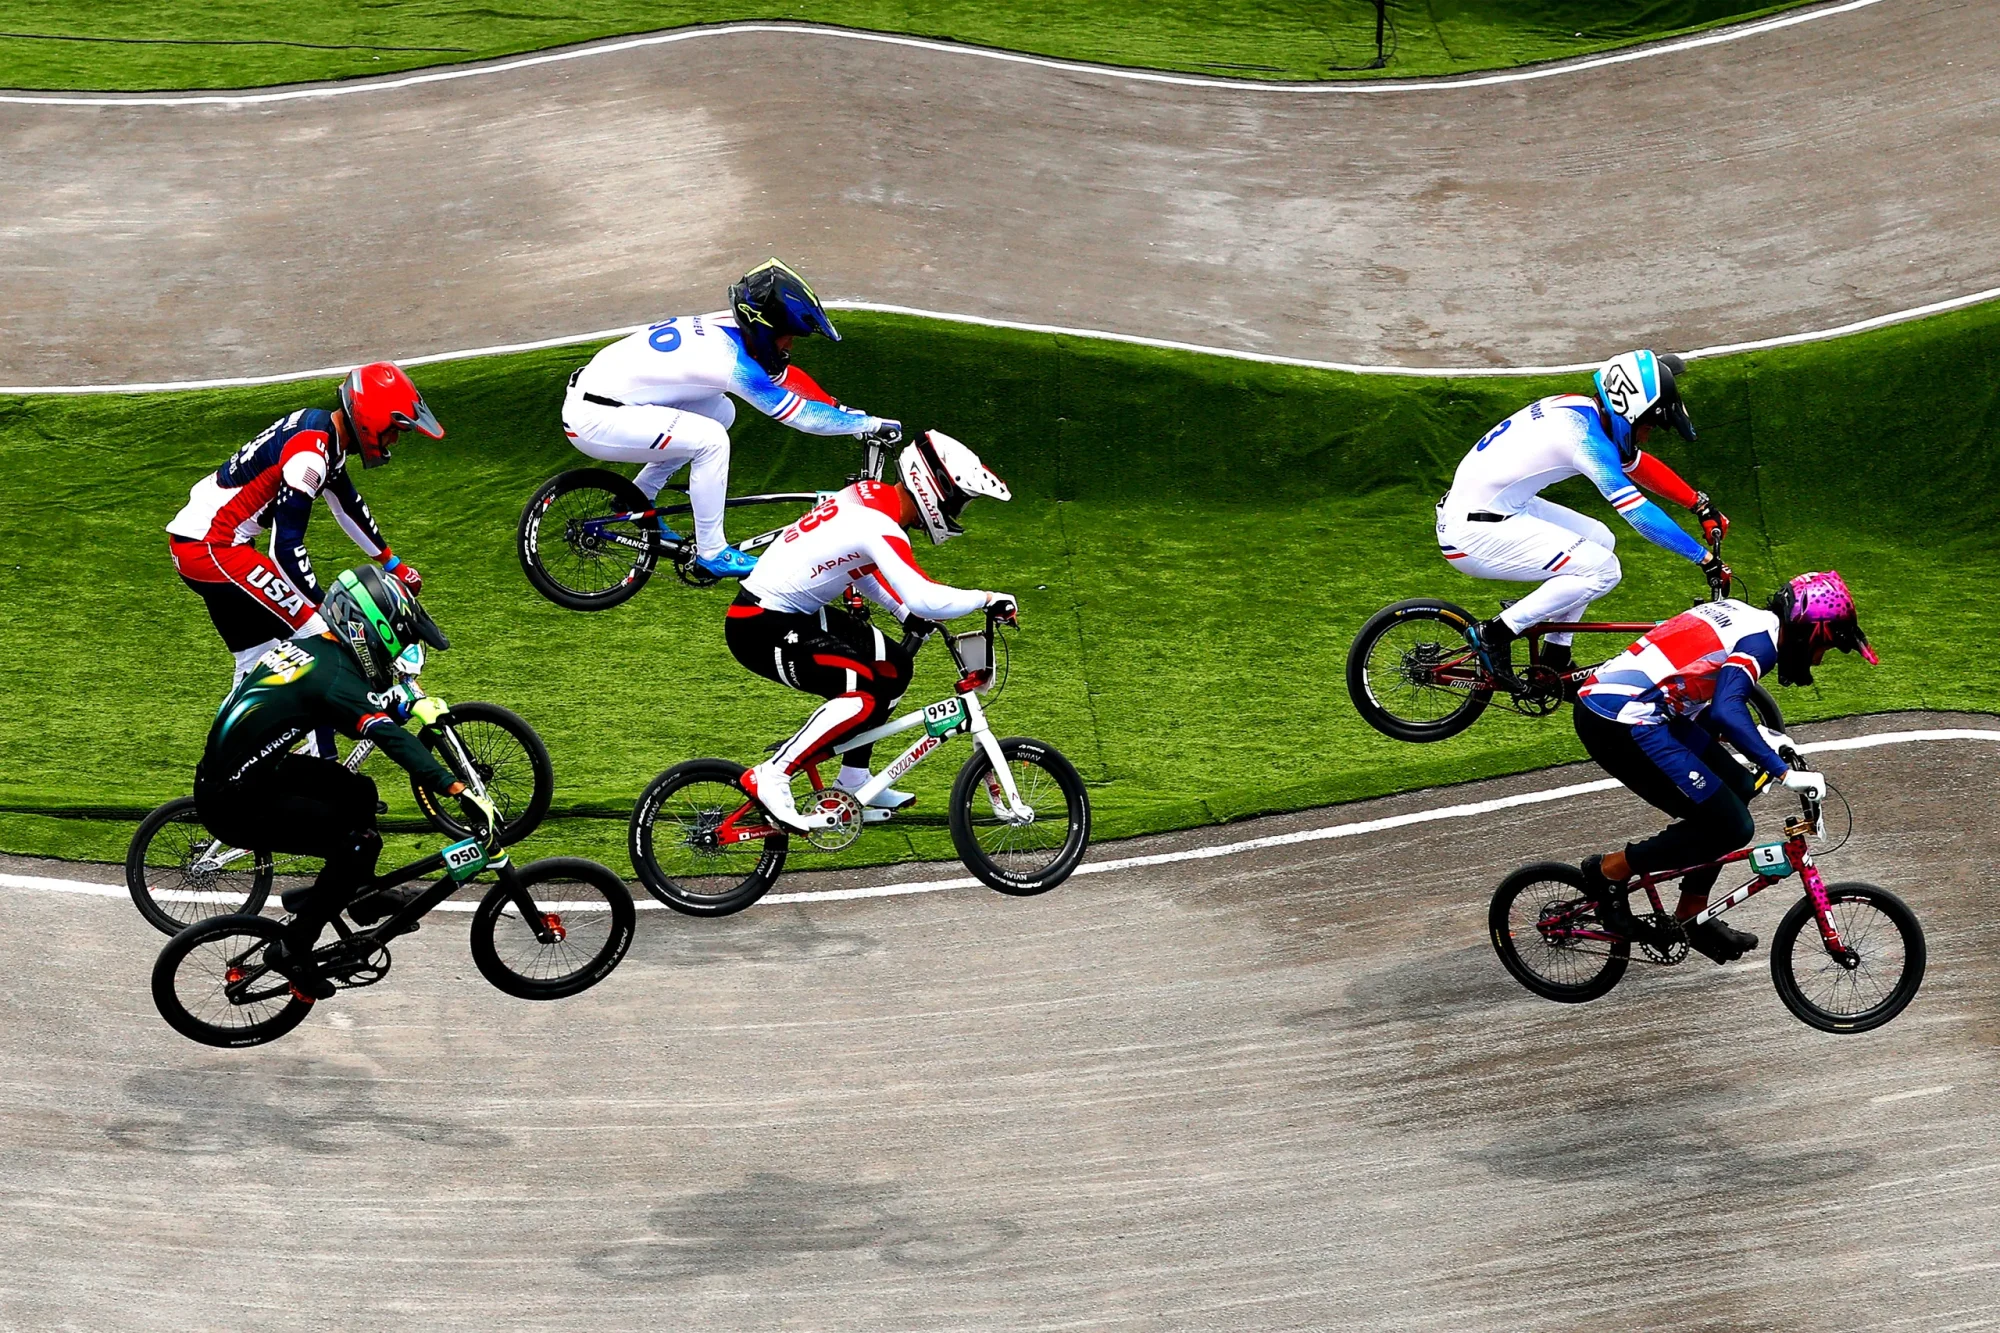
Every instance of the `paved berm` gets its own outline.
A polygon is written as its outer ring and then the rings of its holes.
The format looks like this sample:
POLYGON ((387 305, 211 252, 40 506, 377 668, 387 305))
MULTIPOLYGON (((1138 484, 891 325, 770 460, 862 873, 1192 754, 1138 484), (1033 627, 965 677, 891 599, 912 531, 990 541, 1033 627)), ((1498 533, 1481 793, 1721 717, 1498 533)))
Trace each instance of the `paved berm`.
POLYGON ((725 283, 767 252, 788 256, 830 296, 1376 366, 1471 367, 1587 362, 1625 345, 1697 348, 1823 329, 1986 289, 1999 271, 2000 31, 1988 0, 1890 0, 1738 41, 1518 84, 1365 93, 1177 86, 796 32, 717 36, 440 83, 313 100, 185 107, 0 105, 0 234, 8 237, 8 298, 0 310, 0 385, 112 384, 271 374, 590 332, 720 306, 725 283))
MULTIPOLYGON (((1913 1008, 1882 1032, 1844 1039, 1805 1029, 1775 999, 1762 952, 1732 967, 1635 968, 1606 1000, 1570 1008, 1532 998, 1503 973, 1484 937, 1487 893, 1516 864, 1584 853, 1658 821, 1621 792, 1205 861, 1086 877, 1031 901, 972 891, 770 907, 711 923, 646 912, 630 959, 595 992, 545 1007, 502 998, 468 964, 463 916, 432 917, 379 988, 338 997, 277 1046, 228 1054, 186 1044, 154 1016, 145 981, 161 940, 118 900, 0 891, 10 962, 0 986, 0 1112, 8 1137, 0 1197, 0 1325, 19 1328, 626 1328, 1289 1327, 1458 1330, 1989 1326, 2000 1303, 1995 1237, 2000 969, 1991 946, 1995 873, 1991 744, 1959 740, 1832 754, 1823 765, 1855 807, 1854 839, 1826 863, 1832 877, 1894 886, 1924 917, 1931 972, 1913 1008)), ((1369 818, 1578 781, 1578 768, 1147 841, 1154 851, 1369 818)), ((1803 739, 1994 720, 1924 714, 1802 727, 1803 739)), ((1773 890, 1734 917, 1767 934, 1794 894, 1773 890)))

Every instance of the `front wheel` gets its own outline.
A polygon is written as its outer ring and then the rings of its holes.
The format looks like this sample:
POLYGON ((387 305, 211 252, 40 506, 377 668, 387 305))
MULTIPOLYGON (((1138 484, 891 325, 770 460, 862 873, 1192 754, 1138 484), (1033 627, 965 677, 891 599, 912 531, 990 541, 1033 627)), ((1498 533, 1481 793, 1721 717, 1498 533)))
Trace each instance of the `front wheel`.
POLYGON ((1583 1003, 1608 993, 1623 976, 1628 966, 1630 943, 1603 930, 1593 905, 1584 895, 1582 871, 1566 864, 1550 862, 1527 866, 1509 875, 1494 892, 1489 908, 1489 935, 1496 952, 1509 973, 1532 993, 1560 1003, 1583 1003))
POLYGON ((998 742, 1021 802, 1029 813, 1024 817, 1010 810, 1005 791, 985 748, 979 745, 956 777, 951 796, 949 822, 954 845, 966 867, 987 886, 1010 896, 1029 896, 1048 891, 1065 881, 1078 865, 1089 843, 1091 814, 1087 792, 1078 773, 1062 754, 1041 742, 1026 738, 1007 738, 998 742))
POLYGON ((618 605, 635 595, 651 576, 661 548, 657 531, 650 523, 614 517, 650 509, 654 505, 629 479, 601 468, 583 468, 564 472, 541 486, 523 510, 517 533, 518 554, 527 579, 538 592, 559 606, 578 611, 601 611, 618 605))
MULTIPOLYGON (((552 763, 546 745, 527 722, 509 710, 494 704, 474 702, 452 706, 441 726, 423 728, 419 738, 437 761, 461 780, 474 778, 496 805, 500 816, 499 845, 511 845, 531 833, 548 813, 554 790, 552 763)), ((471 836, 452 798, 440 796, 412 777, 411 787, 418 804, 433 827, 457 839, 471 836)))
POLYGON ((180 1034, 205 1045, 228 1048, 258 1045, 272 1041, 294 1029, 310 1011, 313 1002, 297 993, 288 979, 269 965, 267 954, 282 938, 282 925, 264 917, 240 914, 210 918, 182 929, 163 949, 152 972, 152 991, 156 1006, 164 1020, 180 1034))
POLYGON ((671 909, 693 916, 718 917, 741 911, 762 897, 781 875, 790 842, 737 783, 744 766, 723 760, 703 759, 684 762, 662 773, 641 795, 630 820, 628 844, 635 871, 651 895, 671 909))
POLYGON ((1768 730, 1781 732, 1785 730, 1783 714, 1777 700, 1761 683, 1753 682, 1750 687, 1748 702, 1757 722, 1768 730))
POLYGON ((1346 668, 1349 695, 1363 718, 1380 733, 1402 741, 1425 743, 1447 739, 1467 729, 1488 706, 1493 693, 1490 675, 1480 663, 1468 636, 1476 619, 1466 610, 1439 599, 1412 599, 1383 608, 1365 623, 1350 649, 1346 668))
POLYGON ((596 862, 575 858, 552 858, 531 863, 510 874, 505 872, 475 910, 470 931, 471 954, 482 975, 501 992, 527 1000, 552 1000, 575 995, 597 984, 615 968, 632 942, 636 914, 632 898, 617 874, 596 862))
POLYGON ((1829 915, 1844 947, 1844 957, 1831 956, 1821 935, 1810 896, 1802 897, 1781 920, 1771 943, 1771 969, 1778 996, 1793 1014, 1811 1027, 1834 1033, 1858 1033, 1882 1026, 1898 1015, 1916 995, 1926 967, 1926 941, 1917 917, 1899 896, 1863 882, 1828 886, 1829 915))
POLYGON ((165 934, 174 935, 189 925, 222 913, 259 914, 267 899, 275 875, 271 854, 233 848, 210 835, 197 814, 194 797, 181 797, 156 808, 140 824, 127 850, 125 877, 133 902, 146 921, 165 934))

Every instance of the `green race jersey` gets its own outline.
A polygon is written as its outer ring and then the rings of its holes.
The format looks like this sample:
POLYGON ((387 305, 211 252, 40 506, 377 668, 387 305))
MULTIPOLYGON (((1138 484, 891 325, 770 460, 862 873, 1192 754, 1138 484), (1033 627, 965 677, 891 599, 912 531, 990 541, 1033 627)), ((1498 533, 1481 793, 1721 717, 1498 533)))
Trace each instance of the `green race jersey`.
POLYGON ((240 783, 268 775, 280 758, 316 729, 329 726, 352 738, 370 740, 433 790, 441 793, 457 780, 433 759, 421 743, 394 720, 391 694, 371 692, 359 667, 340 644, 325 636, 286 641, 263 655, 223 703, 208 735, 200 770, 204 781, 240 783))

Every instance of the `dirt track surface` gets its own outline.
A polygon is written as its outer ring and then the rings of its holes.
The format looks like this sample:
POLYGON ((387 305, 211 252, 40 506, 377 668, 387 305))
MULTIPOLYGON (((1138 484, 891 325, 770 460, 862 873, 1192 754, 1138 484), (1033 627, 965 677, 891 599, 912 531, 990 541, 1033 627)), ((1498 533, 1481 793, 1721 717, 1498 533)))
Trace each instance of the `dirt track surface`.
MULTIPOLYGON (((1931 970, 1914 1006, 1882 1032, 1844 1039, 1807 1030, 1774 998, 1763 951, 1734 966, 1639 967, 1606 1000, 1571 1008, 1536 1000, 1505 976, 1484 939, 1486 895, 1518 863, 1581 854, 1658 823, 1622 792, 1214 860, 1080 878, 1044 898, 1015 901, 976 891, 772 907, 711 923, 646 912, 630 958, 595 992, 544 1007, 502 998, 468 964, 463 917, 431 917, 381 987, 336 997, 277 1046, 226 1054, 182 1042, 152 1012, 145 979, 161 940, 119 901, 0 890, 0 925, 16 943, 0 992, 0 1115, 9 1145, 0 1191, 0 1325, 15 1327, 833 1328, 1096 1327, 1793 1330, 1818 1326, 1973 1328, 2000 1306, 1994 1203, 2000 968, 1991 950, 1993 746, 1949 741, 1824 756, 1856 811, 1854 840, 1825 862, 1831 880, 1873 880, 1904 893, 1928 929, 1931 970)), ((1595 772, 1561 770, 1117 847, 1099 857, 1240 839, 1563 785, 1595 772)), ((1801 739, 1952 724, 1997 728, 1993 718, 1885 717, 1800 729, 1801 739)), ((1731 916, 1765 936, 1797 894, 1779 888, 1731 916)))
POLYGON ((129 383, 277 373, 588 332, 718 306, 728 280, 766 252, 788 256, 832 296, 1363 364, 1466 367, 1584 362, 1635 343, 1687 349, 1826 328, 1984 289, 1999 271, 2000 24, 1975 0, 1892 0, 1740 41, 1520 84, 1367 94, 1182 87, 794 32, 721 36, 443 83, 326 99, 230 106, 0 106, 0 234, 8 238, 8 299, 0 313, 0 385, 129 383))

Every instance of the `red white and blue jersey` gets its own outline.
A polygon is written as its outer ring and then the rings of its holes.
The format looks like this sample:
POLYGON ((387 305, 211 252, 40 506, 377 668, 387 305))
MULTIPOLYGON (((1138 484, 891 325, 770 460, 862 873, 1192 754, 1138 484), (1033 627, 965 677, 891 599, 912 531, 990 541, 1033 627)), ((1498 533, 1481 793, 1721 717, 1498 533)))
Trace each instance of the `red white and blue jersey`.
POLYGON ((267 529, 276 527, 271 556, 291 582, 316 604, 321 596, 305 546, 305 528, 315 499, 324 494, 342 528, 371 559, 388 549, 370 512, 345 471, 346 459, 329 410, 303 409, 273 423, 222 466, 193 486, 187 503, 165 528, 172 536, 222 546, 246 545, 267 529))
POLYGON ((726 392, 780 422, 810 435, 857 435, 880 426, 879 418, 838 405, 819 392, 800 393, 781 379, 775 380, 747 352, 730 313, 671 318, 629 335, 599 350, 579 375, 575 388, 615 402, 685 408, 726 392))
POLYGON ((907 535, 900 523, 901 501, 892 485, 864 480, 830 496, 790 526, 760 554, 755 568, 741 583, 768 610, 799 614, 813 614, 836 599, 849 585, 902 620, 913 614, 926 620, 945 621, 977 611, 987 604, 987 594, 935 583, 917 564, 907 535))
POLYGON ((1745 688, 1776 666, 1780 625, 1777 616, 1733 599, 1704 604, 1666 621, 1596 670, 1579 688, 1579 702, 1601 716, 1633 726, 1657 726, 1678 718, 1695 718, 1712 704, 1728 670, 1743 672, 1745 688))

